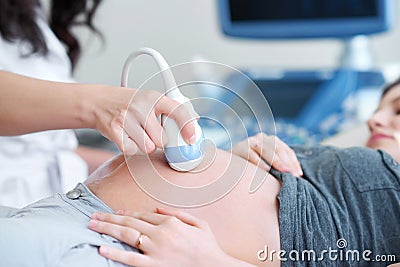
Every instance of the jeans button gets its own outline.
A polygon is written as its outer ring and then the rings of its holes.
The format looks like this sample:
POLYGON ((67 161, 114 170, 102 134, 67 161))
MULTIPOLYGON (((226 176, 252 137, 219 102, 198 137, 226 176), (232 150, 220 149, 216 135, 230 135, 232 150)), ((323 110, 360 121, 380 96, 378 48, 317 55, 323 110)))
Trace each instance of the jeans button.
POLYGON ((76 199, 80 197, 81 195, 81 191, 78 189, 74 189, 70 191, 65 195, 70 199, 76 199))

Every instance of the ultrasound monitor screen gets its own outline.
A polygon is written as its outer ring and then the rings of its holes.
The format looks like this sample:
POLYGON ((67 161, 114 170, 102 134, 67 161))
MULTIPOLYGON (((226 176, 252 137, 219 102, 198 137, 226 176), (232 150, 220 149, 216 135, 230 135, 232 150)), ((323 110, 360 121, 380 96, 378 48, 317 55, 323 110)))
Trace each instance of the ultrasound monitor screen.
POLYGON ((271 1, 259 0, 230 0, 230 12, 232 21, 284 21, 297 20, 320 19, 334 19, 362 17, 369 17, 376 16, 378 12, 378 8, 376 0, 304 0, 300 1, 286 0, 271 1))
POLYGON ((221 28, 224 34, 235 37, 250 38, 280 39, 289 38, 347 38, 359 35, 367 35, 379 33, 389 30, 396 22, 396 0, 274 0, 217 0, 221 28))

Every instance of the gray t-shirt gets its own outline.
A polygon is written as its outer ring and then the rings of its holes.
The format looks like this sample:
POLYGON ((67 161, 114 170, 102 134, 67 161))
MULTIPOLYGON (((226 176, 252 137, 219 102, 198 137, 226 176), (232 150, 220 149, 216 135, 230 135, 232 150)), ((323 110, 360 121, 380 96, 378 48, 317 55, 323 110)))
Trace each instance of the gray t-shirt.
POLYGON ((278 197, 280 205, 279 211, 281 244, 282 254, 285 260, 281 266, 386 266, 391 263, 400 261, 400 165, 390 155, 382 151, 358 147, 346 149, 319 146, 310 148, 302 147, 294 147, 304 173, 303 178, 297 178, 287 173, 282 173, 272 170, 272 174, 282 181, 282 187, 278 197))
POLYGON ((104 245, 132 251, 132 248, 109 236, 97 233, 87 228, 91 214, 98 211, 113 213, 112 209, 107 206, 87 189, 86 185, 78 184, 76 188, 65 194, 58 194, 52 197, 41 200, 22 209, 0 208, 0 266, 37 267, 45 266, 58 267, 85 267, 94 266, 98 267, 105 266, 126 266, 102 257, 98 252, 99 246, 104 245))

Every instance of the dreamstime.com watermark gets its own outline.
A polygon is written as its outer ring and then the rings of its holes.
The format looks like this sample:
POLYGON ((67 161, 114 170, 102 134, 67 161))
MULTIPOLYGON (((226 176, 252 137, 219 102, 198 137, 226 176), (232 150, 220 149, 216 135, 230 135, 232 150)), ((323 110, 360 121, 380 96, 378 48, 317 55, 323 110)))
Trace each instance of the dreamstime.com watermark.
POLYGON ((257 256, 260 261, 291 261, 335 261, 358 262, 362 261, 369 262, 396 262, 396 255, 374 255, 372 250, 363 250, 363 251, 347 249, 347 241, 343 238, 339 238, 336 243, 336 248, 329 247, 326 249, 320 251, 310 250, 305 250, 301 251, 293 250, 289 251, 281 250, 269 250, 268 246, 265 246, 264 249, 258 251, 257 256))

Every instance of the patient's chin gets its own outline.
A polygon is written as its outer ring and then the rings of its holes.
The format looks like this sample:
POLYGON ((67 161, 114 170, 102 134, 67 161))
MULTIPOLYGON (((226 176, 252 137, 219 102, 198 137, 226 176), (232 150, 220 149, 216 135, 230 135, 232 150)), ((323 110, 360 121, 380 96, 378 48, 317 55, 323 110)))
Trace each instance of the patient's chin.
POLYGON ((392 140, 382 140, 384 141, 376 142, 372 143, 372 142, 367 144, 368 147, 372 149, 378 149, 383 151, 387 153, 393 157, 397 162, 400 162, 400 145, 392 140))

